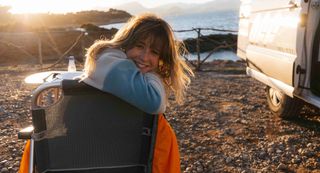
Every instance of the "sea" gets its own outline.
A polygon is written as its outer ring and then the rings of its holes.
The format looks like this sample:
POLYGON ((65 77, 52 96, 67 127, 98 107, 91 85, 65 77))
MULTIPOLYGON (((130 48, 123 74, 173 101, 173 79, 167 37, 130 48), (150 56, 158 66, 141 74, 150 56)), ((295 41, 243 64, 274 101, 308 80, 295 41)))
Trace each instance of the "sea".
MULTIPOLYGON (((177 39, 184 40, 190 38, 196 38, 198 34, 194 31, 184 32, 177 32, 183 30, 190 30, 194 28, 211 28, 220 30, 224 30, 237 31, 238 29, 238 11, 225 11, 221 12, 211 12, 190 14, 180 15, 176 15, 163 17, 171 26, 175 32, 174 33, 177 39)), ((217 59, 237 61, 239 58, 234 52, 230 51, 220 51, 212 54, 207 60, 208 61, 216 60, 217 59)), ((234 32, 228 32, 208 30, 202 30, 201 33, 203 35, 232 33, 237 34, 234 32)), ((115 28, 120 29, 125 23, 115 23, 117 24, 102 25, 99 27, 109 28, 115 28)), ((188 55, 188 59, 193 60, 197 59, 196 53, 188 55)), ((205 52, 200 54, 201 58, 205 58, 209 52, 205 52)))

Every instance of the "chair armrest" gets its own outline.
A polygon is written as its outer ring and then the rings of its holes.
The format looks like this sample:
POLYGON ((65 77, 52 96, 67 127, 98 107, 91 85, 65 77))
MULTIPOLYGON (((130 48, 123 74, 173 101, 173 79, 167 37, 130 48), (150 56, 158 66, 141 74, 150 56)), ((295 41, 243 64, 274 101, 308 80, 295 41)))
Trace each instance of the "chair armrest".
POLYGON ((33 134, 34 128, 33 126, 28 126, 30 127, 27 127, 23 129, 18 132, 18 139, 31 139, 31 135, 33 134))

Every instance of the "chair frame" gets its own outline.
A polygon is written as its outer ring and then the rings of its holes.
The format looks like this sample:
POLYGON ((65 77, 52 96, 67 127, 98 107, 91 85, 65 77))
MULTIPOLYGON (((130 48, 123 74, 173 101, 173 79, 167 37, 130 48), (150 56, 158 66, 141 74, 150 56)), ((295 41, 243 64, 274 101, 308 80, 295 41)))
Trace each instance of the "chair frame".
MULTIPOLYGON (((28 126, 30 127, 25 128, 20 131, 19 130, 18 137, 20 139, 29 139, 30 141, 30 149, 29 162, 29 166, 28 173, 32 173, 36 170, 34 170, 35 162, 34 163, 35 155, 35 142, 34 135, 35 135, 33 126, 28 126)), ((41 85, 33 91, 31 101, 31 108, 32 110, 36 110, 42 107, 37 106, 39 105, 39 97, 43 91, 54 88, 57 88, 62 89, 63 81, 61 80, 57 80, 49 83, 45 83, 41 85)), ((157 125, 158 115, 154 115, 154 126, 152 127, 152 131, 156 134, 157 129, 157 125)), ((151 154, 149 154, 149 157, 151 156, 152 157, 153 156, 153 152, 154 146, 150 145, 150 150, 151 154)), ((147 172, 149 173, 152 172, 152 168, 148 168, 147 172)), ((150 140, 155 141, 155 136, 157 135, 153 135, 153 139, 150 140)), ((59 98, 56 98, 55 102, 59 101, 59 98)), ((151 158, 147 158, 150 159, 152 159, 151 158)), ((63 93, 62 96, 63 98, 63 93)))

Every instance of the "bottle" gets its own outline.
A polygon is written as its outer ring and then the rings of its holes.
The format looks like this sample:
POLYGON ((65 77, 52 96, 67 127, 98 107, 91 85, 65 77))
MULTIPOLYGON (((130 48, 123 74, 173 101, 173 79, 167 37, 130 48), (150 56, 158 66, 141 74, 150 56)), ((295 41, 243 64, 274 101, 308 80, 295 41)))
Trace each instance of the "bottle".
POLYGON ((69 59, 68 68, 68 72, 76 72, 76 68, 74 56, 69 56, 68 59, 69 59))

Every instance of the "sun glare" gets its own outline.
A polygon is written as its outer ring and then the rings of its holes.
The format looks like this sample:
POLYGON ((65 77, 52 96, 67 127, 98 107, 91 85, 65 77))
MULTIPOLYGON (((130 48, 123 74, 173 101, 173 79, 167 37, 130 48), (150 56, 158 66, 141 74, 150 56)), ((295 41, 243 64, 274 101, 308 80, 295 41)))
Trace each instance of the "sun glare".
POLYGON ((98 8, 106 8, 106 10, 110 7, 126 2, 128 2, 131 0, 76 0, 1 0, 0 5, 10 6, 11 8, 10 12, 13 13, 17 14, 26 13, 64 13, 80 11, 88 10, 92 10, 98 8))
POLYGON ((209 0, 164 0, 159 1, 155 0, 0 0, 0 5, 10 6, 11 8, 10 12, 15 14, 28 13, 63 13, 81 11, 85 10, 100 9, 104 9, 113 8, 119 5, 130 2, 136 1, 144 6, 149 8, 168 3, 178 2, 189 3, 203 3, 209 1, 209 0))
POLYGON ((84 10, 90 10, 93 5, 94 4, 89 2, 91 1, 81 1, 81 3, 78 2, 80 1, 74 0, 64 0, 66 1, 58 0, 11 0, 3 4, 6 5, 11 6, 11 8, 10 12, 13 13, 19 14, 24 13, 63 13, 79 11, 84 10))

